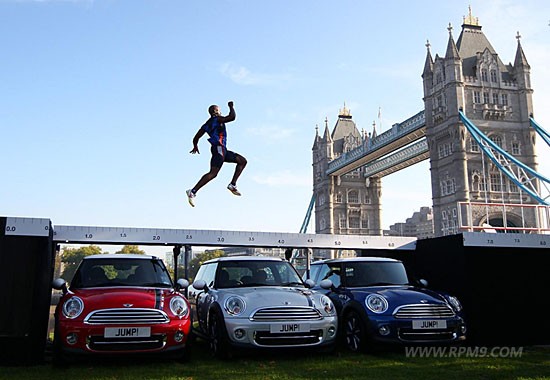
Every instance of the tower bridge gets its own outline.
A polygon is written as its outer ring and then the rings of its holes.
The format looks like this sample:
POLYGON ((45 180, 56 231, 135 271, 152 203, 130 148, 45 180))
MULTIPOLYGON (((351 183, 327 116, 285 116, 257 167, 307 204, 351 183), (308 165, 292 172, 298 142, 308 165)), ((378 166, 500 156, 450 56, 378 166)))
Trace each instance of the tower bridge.
POLYGON ((348 109, 344 106, 332 131, 326 126, 323 134, 316 133, 313 149, 313 196, 315 200, 316 232, 321 233, 382 235, 382 178, 425 160, 429 160, 430 166, 434 234, 423 237, 452 235, 464 231, 550 233, 550 180, 538 172, 536 137, 550 145, 550 135, 535 121, 532 96, 531 68, 522 47, 518 32, 515 59, 509 65, 504 64, 484 33, 478 19, 470 11, 463 21, 461 33, 455 43, 452 26, 447 27, 449 35, 445 54, 432 57, 430 42, 422 72, 424 109, 378 136, 374 129, 368 134, 359 132, 348 109))

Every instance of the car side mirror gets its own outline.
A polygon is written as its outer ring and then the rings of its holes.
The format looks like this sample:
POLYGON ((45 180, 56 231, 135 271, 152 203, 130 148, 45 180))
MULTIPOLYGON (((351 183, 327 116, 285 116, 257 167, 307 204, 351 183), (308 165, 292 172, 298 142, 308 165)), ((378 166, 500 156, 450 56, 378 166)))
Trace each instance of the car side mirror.
POLYGON ((207 291, 207 285, 205 281, 203 280, 195 280, 192 285, 195 289, 199 290, 203 290, 207 291))
POLYGON ((176 285, 176 290, 185 289, 189 287, 189 281, 185 279, 181 278, 177 280, 176 285))
POLYGON ((428 281, 424 279, 419 279, 418 282, 422 287, 428 287, 428 281))
POLYGON ((311 279, 308 279, 304 281, 304 283, 307 289, 308 288, 313 288, 315 286, 315 282, 311 279))
POLYGON ((334 289, 334 285, 333 282, 329 279, 324 279, 326 280, 322 280, 320 283, 321 288, 329 290, 330 289, 334 289))
POLYGON ((63 294, 66 294, 68 290, 67 289, 66 281, 62 278, 58 278, 52 281, 52 287, 57 290, 62 290, 63 294))

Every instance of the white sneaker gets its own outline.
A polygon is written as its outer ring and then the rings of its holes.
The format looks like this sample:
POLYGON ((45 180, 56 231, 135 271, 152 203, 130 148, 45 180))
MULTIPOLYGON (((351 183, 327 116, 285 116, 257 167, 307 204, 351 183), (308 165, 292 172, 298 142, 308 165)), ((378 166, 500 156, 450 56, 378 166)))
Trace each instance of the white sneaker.
POLYGON ((238 191, 236 186, 231 184, 231 182, 227 187, 227 189, 233 193, 233 194, 237 196, 241 196, 241 193, 238 191))
POLYGON ((192 189, 190 189, 186 191, 187 197, 188 195, 188 200, 189 204, 193 207, 195 206, 193 198, 194 199, 196 195, 192 191, 192 189))

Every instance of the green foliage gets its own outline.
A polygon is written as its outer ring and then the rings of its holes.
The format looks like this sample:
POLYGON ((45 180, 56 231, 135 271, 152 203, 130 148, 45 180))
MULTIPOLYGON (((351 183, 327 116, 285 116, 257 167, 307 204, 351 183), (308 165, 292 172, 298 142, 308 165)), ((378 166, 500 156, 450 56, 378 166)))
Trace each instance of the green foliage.
POLYGON ((63 264, 63 270, 60 276, 69 282, 71 280, 78 266, 84 257, 96 254, 102 253, 102 249, 100 247, 93 245, 77 248, 71 248, 63 247, 63 250, 61 254, 61 261, 63 264))
POLYGON ((138 246, 136 245, 126 245, 122 247, 123 248, 115 253, 120 254, 145 254, 145 252, 144 250, 140 250, 138 246))
MULTIPOLYGON (((199 268, 202 263, 208 260, 223 256, 226 254, 223 250, 210 250, 202 253, 197 254, 196 257, 190 260, 188 273, 190 283, 194 278, 199 268)), ((182 277, 184 272, 183 271, 183 267, 178 267, 178 277, 182 277)))

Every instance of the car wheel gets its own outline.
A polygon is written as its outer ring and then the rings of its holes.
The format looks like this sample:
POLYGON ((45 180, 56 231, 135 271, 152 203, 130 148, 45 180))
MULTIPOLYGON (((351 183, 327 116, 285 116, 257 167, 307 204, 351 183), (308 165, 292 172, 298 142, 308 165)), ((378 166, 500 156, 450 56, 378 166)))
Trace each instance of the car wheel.
POLYGON ((226 332, 225 325, 223 318, 218 312, 213 312, 210 317, 209 324, 209 335, 210 351, 212 356, 220 359, 224 359, 228 357, 228 340, 226 332))
POLYGON ((355 311, 351 311, 345 315, 344 320, 344 326, 345 342, 346 346, 349 350, 353 352, 357 352, 365 350, 366 346, 366 330, 365 325, 362 320, 359 314, 355 311))
POLYGON ((54 334, 54 339, 52 349, 52 365, 55 367, 66 367, 69 363, 69 359, 67 354, 63 351, 61 340, 58 333, 56 328, 54 334))

